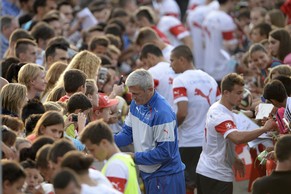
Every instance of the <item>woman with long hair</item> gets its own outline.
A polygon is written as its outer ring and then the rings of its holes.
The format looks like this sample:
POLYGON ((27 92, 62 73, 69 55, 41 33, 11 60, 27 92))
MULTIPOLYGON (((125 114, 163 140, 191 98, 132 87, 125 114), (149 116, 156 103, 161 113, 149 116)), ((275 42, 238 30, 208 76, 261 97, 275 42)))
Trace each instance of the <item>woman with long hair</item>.
POLYGON ((38 121, 31 135, 30 135, 26 138, 32 142, 38 137, 44 135, 51 137, 56 140, 62 138, 64 135, 64 129, 65 125, 63 117, 63 115, 56 111, 48 111, 44 113, 38 121))
POLYGON ((1 105, 2 109, 2 114, 21 118, 20 116, 22 108, 25 104, 27 101, 27 90, 25 86, 21 84, 15 83, 9 83, 2 88, 0 92, 1 105))

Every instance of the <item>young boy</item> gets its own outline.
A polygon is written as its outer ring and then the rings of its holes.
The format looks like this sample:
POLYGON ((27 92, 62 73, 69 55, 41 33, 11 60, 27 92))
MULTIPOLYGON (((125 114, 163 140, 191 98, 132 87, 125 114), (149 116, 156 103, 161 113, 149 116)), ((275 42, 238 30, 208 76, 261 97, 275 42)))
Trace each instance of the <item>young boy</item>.
POLYGON ((71 69, 71 70, 66 71, 64 75, 64 88, 66 92, 66 95, 60 98, 59 101, 63 102, 67 102, 68 100, 74 93, 79 92, 85 93, 86 91, 86 81, 87 75, 83 72, 80 70, 75 69, 71 69))
POLYGON ((97 107, 93 109, 94 114, 95 118, 95 120, 102 119, 107 123, 109 120, 111 113, 111 107, 116 105, 118 104, 118 100, 116 99, 108 99, 110 98, 106 95, 102 93, 99 93, 99 103, 97 107))

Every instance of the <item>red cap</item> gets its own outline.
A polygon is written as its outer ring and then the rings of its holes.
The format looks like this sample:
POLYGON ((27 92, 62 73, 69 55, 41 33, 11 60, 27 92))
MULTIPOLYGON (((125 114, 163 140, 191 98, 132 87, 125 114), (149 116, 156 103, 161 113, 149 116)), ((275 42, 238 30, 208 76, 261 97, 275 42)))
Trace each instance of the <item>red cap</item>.
POLYGON ((103 93, 99 93, 99 103, 97 108, 95 109, 100 109, 110 107, 118 104, 118 100, 116 99, 111 99, 106 95, 103 93))

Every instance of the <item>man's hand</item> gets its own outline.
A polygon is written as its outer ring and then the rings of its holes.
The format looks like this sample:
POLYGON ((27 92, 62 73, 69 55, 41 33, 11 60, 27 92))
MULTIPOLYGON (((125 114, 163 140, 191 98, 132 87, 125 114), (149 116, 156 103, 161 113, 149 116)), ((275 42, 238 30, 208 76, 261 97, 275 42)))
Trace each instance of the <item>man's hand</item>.
POLYGON ((269 119, 265 122, 265 123, 263 127, 265 131, 265 132, 270 131, 276 129, 277 129, 278 126, 277 125, 275 121, 271 118, 269 119))
POLYGON ((236 158, 234 163, 233 166, 235 171, 235 175, 236 177, 238 172, 240 176, 240 177, 244 177, 245 175, 245 166, 242 160, 238 158, 236 158))

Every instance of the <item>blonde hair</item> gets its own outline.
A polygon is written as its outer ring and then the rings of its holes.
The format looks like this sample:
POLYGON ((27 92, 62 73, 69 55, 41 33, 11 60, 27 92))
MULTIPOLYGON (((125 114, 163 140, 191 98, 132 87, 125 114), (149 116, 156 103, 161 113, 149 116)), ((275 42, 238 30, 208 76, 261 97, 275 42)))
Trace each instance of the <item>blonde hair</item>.
POLYGON ((101 64, 101 60, 98 56, 91 52, 86 50, 84 50, 75 55, 65 70, 60 77, 58 83, 57 81, 56 87, 64 86, 64 80, 63 80, 65 72, 72 69, 77 69, 82 71, 86 74, 88 79, 96 79, 96 76, 98 71, 101 64))
POLYGON ((269 78, 270 80, 274 79, 272 77, 275 72, 277 72, 281 75, 284 76, 291 77, 291 67, 287 64, 281 64, 283 65, 279 65, 275 67, 271 68, 269 75, 269 78))
POLYGON ((36 64, 32 63, 28 63, 26 64, 20 68, 18 75, 18 83, 25 85, 28 88, 26 89, 30 89, 30 81, 34 80, 39 74, 40 72, 44 72, 44 68, 36 64))
POLYGON ((47 72, 45 78, 47 82, 46 88, 44 92, 42 94, 41 98, 42 98, 47 95, 49 91, 51 91, 59 79, 61 75, 65 70, 67 68, 67 64, 63 62, 58 61, 54 63, 53 63, 47 72))
POLYGON ((26 101, 27 95, 27 89, 24 85, 17 83, 10 83, 6 85, 1 89, 0 96, 2 109, 5 109, 19 116, 22 108, 26 101))

